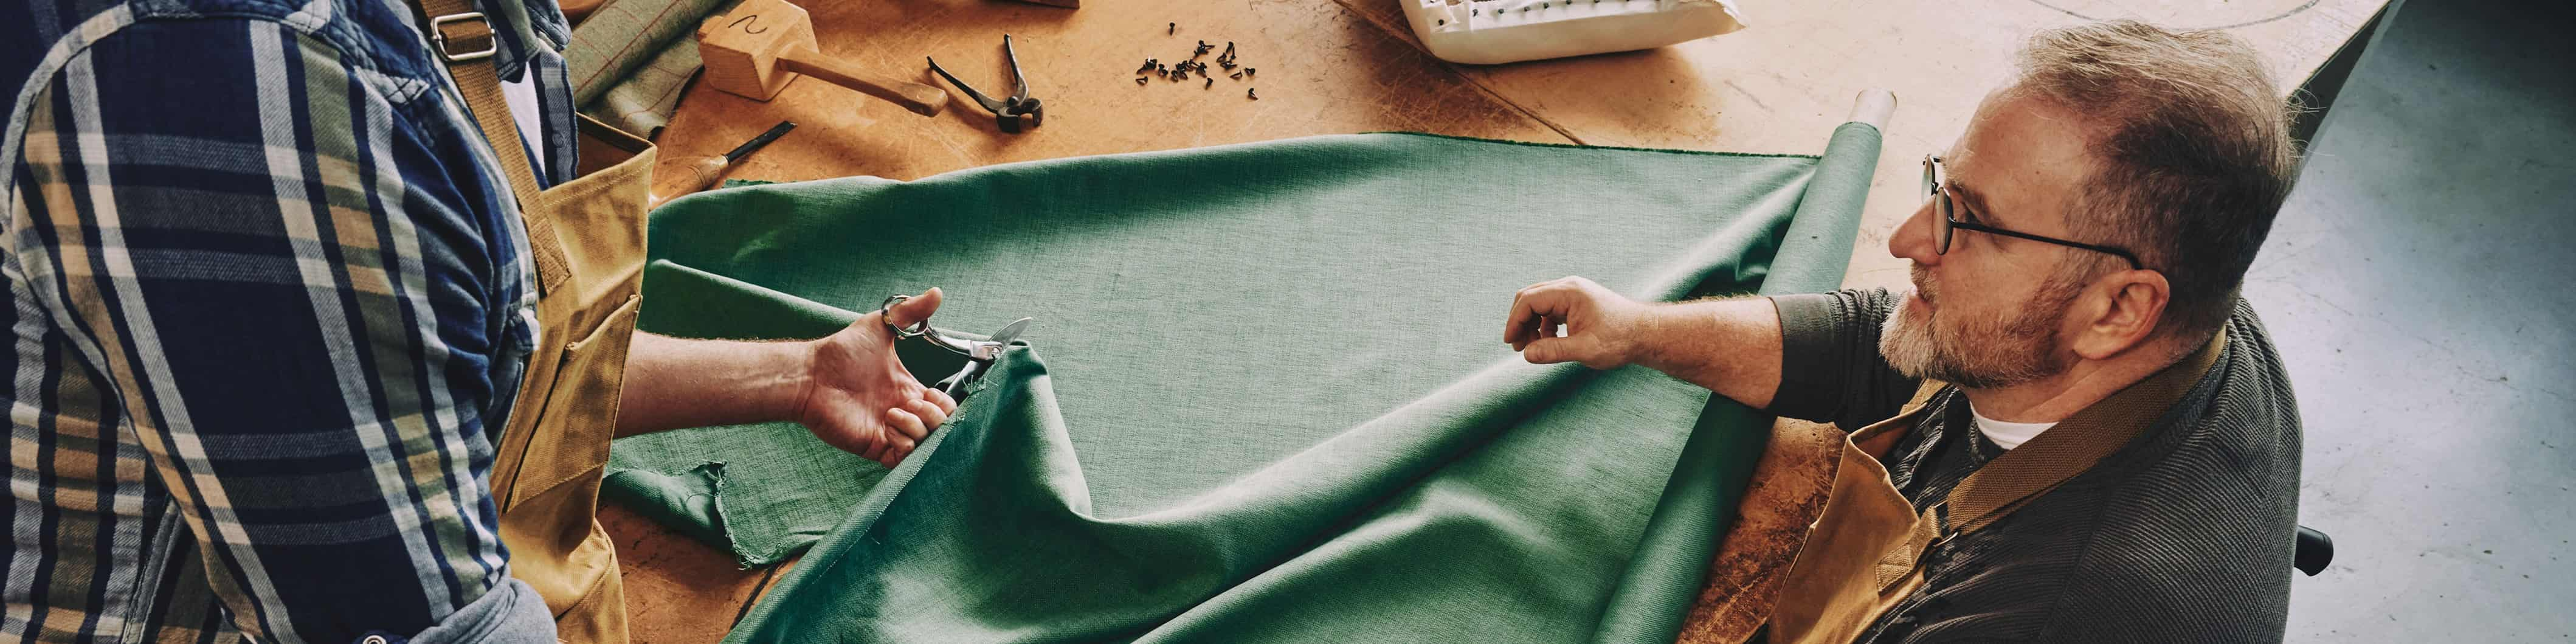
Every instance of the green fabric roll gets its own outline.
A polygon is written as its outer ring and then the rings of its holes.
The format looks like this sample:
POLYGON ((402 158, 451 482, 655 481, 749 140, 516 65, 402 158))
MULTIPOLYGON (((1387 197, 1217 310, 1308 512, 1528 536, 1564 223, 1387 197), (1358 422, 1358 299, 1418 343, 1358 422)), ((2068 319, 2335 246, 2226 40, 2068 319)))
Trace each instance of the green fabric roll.
MULTIPOLYGON (((1771 420, 1727 399, 1712 396, 1704 407, 1639 544, 1635 559, 1604 616, 1596 641, 1661 643, 1675 640, 1704 579, 1718 541, 1730 525, 1768 439, 1771 420)), ((1795 215, 1760 286, 1760 293, 1774 295, 1824 291, 1839 288, 1857 232, 1857 224, 1880 154, 1881 134, 1875 126, 1854 122, 1838 127, 1796 208, 1795 215)))
MULTIPOLYGON (((1859 212, 1800 212, 1817 158, 1534 145, 1407 134, 1369 134, 993 166, 906 182, 861 178, 725 189, 679 199, 653 215, 644 328, 708 337, 812 337, 889 295, 938 284, 951 294, 934 325, 983 332, 1024 314, 1038 319, 945 427, 892 474, 819 444, 792 425, 687 430, 619 440, 612 463, 612 495, 732 548, 749 565, 786 557, 813 534, 829 533, 738 628, 730 641, 891 640, 1571 640, 1650 633, 1604 614, 1644 579, 1682 578, 1695 591, 1697 570, 1640 575, 1630 568, 1657 557, 1646 529, 1672 506, 1700 503, 1699 535, 1722 531, 1733 501, 1667 498, 1685 442, 1704 435, 1743 467, 1698 466, 1740 491, 1765 421, 1729 404, 1707 415, 1708 392, 1646 370, 1525 365, 1500 342, 1502 317, 1519 286, 1572 273, 1592 277, 1633 296, 1656 299, 1755 291, 1770 273, 1838 276, 1849 247, 1772 259, 1789 226, 1854 227, 1859 212)), ((915 351, 905 358, 924 379, 941 378, 956 362, 915 351)), ((1687 606, 1659 595, 1621 606, 1687 606)))

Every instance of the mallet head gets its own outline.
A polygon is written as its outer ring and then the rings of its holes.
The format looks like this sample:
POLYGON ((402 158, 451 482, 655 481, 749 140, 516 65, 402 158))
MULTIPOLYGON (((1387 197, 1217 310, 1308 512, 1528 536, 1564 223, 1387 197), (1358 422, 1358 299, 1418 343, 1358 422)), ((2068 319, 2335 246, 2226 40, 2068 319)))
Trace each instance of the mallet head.
POLYGON ((733 10, 707 19, 698 30, 699 50, 705 66, 704 81, 716 89, 764 101, 773 97, 798 74, 781 68, 779 60, 797 50, 814 51, 816 41, 807 11, 783 0, 745 0, 733 10))

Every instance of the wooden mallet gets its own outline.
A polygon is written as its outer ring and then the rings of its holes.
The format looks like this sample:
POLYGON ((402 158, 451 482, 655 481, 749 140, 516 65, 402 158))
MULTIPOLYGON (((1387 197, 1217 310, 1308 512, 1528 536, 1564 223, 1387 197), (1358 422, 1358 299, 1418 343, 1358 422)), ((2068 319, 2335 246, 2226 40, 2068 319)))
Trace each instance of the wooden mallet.
POLYGON ((770 100, 800 73, 888 101, 925 116, 936 116, 947 103, 946 91, 933 86, 865 73, 820 54, 806 10, 782 0, 745 0, 732 11, 707 19, 696 32, 705 69, 704 81, 717 89, 762 101, 770 100))

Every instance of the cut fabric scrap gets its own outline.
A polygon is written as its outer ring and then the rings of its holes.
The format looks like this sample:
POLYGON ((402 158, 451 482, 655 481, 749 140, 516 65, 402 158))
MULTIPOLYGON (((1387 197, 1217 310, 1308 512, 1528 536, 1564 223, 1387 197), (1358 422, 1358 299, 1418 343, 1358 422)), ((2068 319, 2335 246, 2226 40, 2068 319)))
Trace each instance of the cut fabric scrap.
POLYGON ((693 44, 683 41, 661 48, 648 64, 638 68, 609 88, 597 99, 582 106, 581 112, 626 131, 649 139, 656 138, 672 117, 684 90, 702 67, 700 55, 693 44))
MULTIPOLYGON (((741 187, 678 198, 654 214, 643 328, 676 336, 818 337, 888 295, 939 285, 951 295, 933 324, 970 330, 1035 315, 1029 335, 974 386, 959 413, 892 473, 824 446, 798 428, 706 428, 620 439, 617 467, 663 473, 721 460, 722 523, 703 526, 747 563, 779 555, 762 549, 824 537, 728 640, 1137 640, 1462 639, 1671 641, 1761 441, 1764 418, 1650 370, 1527 365, 1500 343, 1500 321, 1518 287, 1576 273, 1647 300, 1835 286, 1850 250, 1782 241, 1857 225, 1857 200, 1810 196, 1822 166, 1868 178, 1877 131, 1845 126, 1827 157, 1627 150, 1511 143, 1409 134, 1366 134, 990 166, 907 182, 862 178, 741 187), (1868 161, 1834 164, 1844 138, 1867 143, 1868 161)), ((953 354, 903 356, 916 375, 934 378, 956 367, 953 354)), ((682 507, 652 517, 706 522, 682 507)), ((669 491, 620 499, 689 499, 669 491)))
POLYGON ((603 497, 620 504, 635 508, 657 522, 672 526, 703 542, 724 543, 726 538, 721 531, 724 522, 721 502, 723 463, 710 461, 679 471, 661 471, 613 467, 604 475, 611 479, 625 479, 622 484, 604 486, 603 497))

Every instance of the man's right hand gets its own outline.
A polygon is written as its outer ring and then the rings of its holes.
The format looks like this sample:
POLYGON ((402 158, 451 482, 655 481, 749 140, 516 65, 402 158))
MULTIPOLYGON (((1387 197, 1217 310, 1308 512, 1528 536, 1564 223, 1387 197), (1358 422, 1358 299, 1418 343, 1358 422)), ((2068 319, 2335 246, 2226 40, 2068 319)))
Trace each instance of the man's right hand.
POLYGON ((941 304, 941 290, 933 288, 882 311, 871 311, 832 336, 811 342, 805 391, 793 416, 826 443, 893 468, 955 411, 957 403, 944 392, 921 384, 898 359, 891 327, 908 327, 928 319, 941 304))
POLYGON ((1532 363, 1578 362, 1598 370, 1636 364, 1660 371, 1757 408, 1767 407, 1780 383, 1783 345, 1778 315, 1770 298, 1750 297, 1669 304, 1638 302, 1582 277, 1568 277, 1524 287, 1516 294, 1504 334, 1505 341, 1532 363))
POLYGON ((1516 293, 1503 338, 1530 363, 1579 362, 1593 369, 1610 369, 1636 362, 1640 348, 1639 328, 1651 318, 1651 307, 1621 295, 1583 277, 1568 277, 1527 286, 1516 293))

